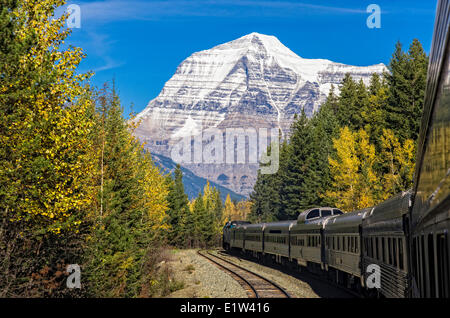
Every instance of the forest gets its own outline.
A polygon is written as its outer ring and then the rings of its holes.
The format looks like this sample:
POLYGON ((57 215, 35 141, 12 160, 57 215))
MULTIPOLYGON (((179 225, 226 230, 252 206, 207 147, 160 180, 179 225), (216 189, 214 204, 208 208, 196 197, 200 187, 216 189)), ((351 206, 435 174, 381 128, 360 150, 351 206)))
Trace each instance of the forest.
POLYGON ((166 257, 168 246, 187 247, 204 247, 218 244, 222 225, 231 217, 239 213, 250 213, 247 204, 232 202, 229 197, 223 205, 218 192, 208 184, 195 200, 189 202, 183 188, 181 171, 178 167, 173 174, 156 166, 142 144, 132 135, 137 123, 124 115, 115 81, 98 88, 91 84, 92 73, 79 73, 76 69, 85 56, 81 48, 63 45, 71 30, 65 27, 67 15, 54 18, 55 9, 63 5, 65 1, 51 0, 1 0, 0 27, 0 270, 0 297, 146 297, 163 296, 180 287, 179 282, 173 281, 169 268, 160 268, 166 257), (82 288, 66 288, 67 268, 70 264, 80 265, 82 275, 82 288))
POLYGON ((261 221, 291 219, 307 207, 331 205, 350 211, 375 204, 411 186, 415 159, 415 152, 426 78, 428 59, 419 42, 415 39, 406 53, 398 42, 389 67, 389 72, 382 76, 374 75, 368 87, 347 75, 341 84, 333 89, 321 109, 310 119, 303 112, 295 118, 289 138, 280 142, 280 170, 274 175, 259 175, 250 201, 234 202, 229 197, 222 203, 219 191, 208 183, 195 199, 189 201, 183 186, 183 176, 179 165, 174 172, 161 170, 153 161, 151 155, 133 133, 138 124, 125 115, 114 80, 98 88, 92 84, 93 73, 80 73, 77 68, 85 56, 81 48, 64 45, 71 31, 65 27, 67 14, 55 19, 55 10, 65 2, 57 0, 0 0, 0 273, 0 297, 153 297, 164 296, 181 286, 174 280, 169 268, 163 267, 168 247, 185 248, 211 247, 219 245, 223 225, 228 221, 238 219, 261 221), (66 288, 67 266, 78 263, 82 272, 82 288, 66 288))

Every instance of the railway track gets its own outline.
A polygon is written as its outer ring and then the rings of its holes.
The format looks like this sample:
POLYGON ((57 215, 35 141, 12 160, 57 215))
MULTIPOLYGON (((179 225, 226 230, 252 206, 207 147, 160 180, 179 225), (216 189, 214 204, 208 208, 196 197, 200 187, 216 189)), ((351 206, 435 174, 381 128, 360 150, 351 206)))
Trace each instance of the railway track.
POLYGON ((198 254, 212 262, 224 271, 230 274, 233 278, 239 282, 241 286, 245 289, 250 299, 251 298, 289 298, 291 297, 287 291, 275 283, 264 277, 247 269, 233 263, 219 256, 213 254, 208 251, 198 251, 198 254))
MULTIPOLYGON (((315 280, 332 286, 346 293, 352 297, 357 298, 364 298, 364 296, 357 292, 331 281, 319 276, 312 273, 306 272, 298 273, 300 272, 294 273, 293 271, 280 268, 278 264, 273 264, 274 266, 267 265, 264 265, 274 269, 283 270, 287 274, 292 275, 300 279, 304 279, 305 275, 315 280)), ((217 253, 228 257, 235 257, 239 259, 241 258, 237 256, 223 251, 217 251, 217 253)), ((248 261, 255 262, 255 260, 244 256, 242 258, 248 261)), ((257 262, 258 264, 262 265, 261 263, 257 262)), ((231 263, 233 262, 227 261, 231 263)))

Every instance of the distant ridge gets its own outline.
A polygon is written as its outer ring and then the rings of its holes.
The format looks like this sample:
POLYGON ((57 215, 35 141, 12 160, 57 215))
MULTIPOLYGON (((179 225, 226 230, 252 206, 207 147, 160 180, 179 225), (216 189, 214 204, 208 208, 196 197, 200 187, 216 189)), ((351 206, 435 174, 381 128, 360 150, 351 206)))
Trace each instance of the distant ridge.
MULTIPOLYGON (((187 168, 181 167, 183 174, 183 184, 185 188, 185 192, 191 200, 198 196, 199 192, 202 192, 207 180, 196 175, 191 171, 187 168)), ((161 155, 153 154, 152 153, 152 157, 156 165, 160 167, 164 171, 167 173, 171 173, 175 170, 176 164, 169 158, 161 155)), ((220 192, 222 201, 224 202, 228 194, 230 194, 230 199, 240 201, 246 198, 220 185, 210 181, 210 185, 217 188, 220 192)))

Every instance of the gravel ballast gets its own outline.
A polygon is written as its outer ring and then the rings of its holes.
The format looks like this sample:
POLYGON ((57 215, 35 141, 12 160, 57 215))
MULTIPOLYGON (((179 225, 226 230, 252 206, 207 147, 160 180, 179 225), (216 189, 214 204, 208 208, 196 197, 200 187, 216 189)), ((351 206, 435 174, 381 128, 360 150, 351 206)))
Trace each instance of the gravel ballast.
POLYGON ((171 257, 168 264, 173 272, 175 279, 184 283, 184 288, 174 292, 167 297, 173 298, 246 298, 247 294, 240 284, 228 274, 224 272, 203 257, 197 254, 197 250, 189 249, 191 250, 172 250, 171 257))

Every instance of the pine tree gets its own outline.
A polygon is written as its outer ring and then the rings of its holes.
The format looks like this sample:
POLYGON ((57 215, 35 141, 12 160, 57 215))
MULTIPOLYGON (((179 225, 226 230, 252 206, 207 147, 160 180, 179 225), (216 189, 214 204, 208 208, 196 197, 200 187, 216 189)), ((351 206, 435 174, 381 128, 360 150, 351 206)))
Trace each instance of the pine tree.
POLYGON ((104 125, 100 138, 103 142, 97 143, 99 152, 104 152, 98 169, 103 169, 99 183, 102 208, 95 219, 95 229, 87 251, 86 274, 89 293, 98 297, 135 297, 143 293, 153 278, 151 274, 152 256, 149 251, 154 247, 161 231, 167 228, 163 221, 166 217, 167 204, 166 199, 168 192, 163 176, 138 141, 132 134, 132 129, 123 117, 119 98, 113 85, 112 90, 104 89, 100 104, 98 119, 98 126, 104 125))
POLYGON ((189 229, 183 228, 190 225, 182 219, 189 216, 189 201, 187 196, 185 193, 182 179, 183 175, 180 165, 177 165, 174 172, 174 180, 169 182, 169 193, 167 199, 169 203, 169 209, 167 213, 169 218, 168 223, 170 226, 168 237, 170 243, 179 246, 184 246, 185 242, 185 235, 187 230, 189 229))
POLYGON ((387 106, 388 92, 388 87, 385 80, 376 73, 371 76, 371 81, 368 89, 369 93, 369 99, 368 106, 362 111, 362 115, 364 122, 364 130, 369 134, 370 143, 374 144, 378 152, 381 148, 381 136, 383 133, 383 128, 386 127, 385 110, 387 106))
POLYGON ((417 140, 423 106, 426 78, 428 63, 428 59, 419 41, 414 39, 407 54, 403 51, 401 43, 397 42, 395 50, 389 65, 389 69, 390 73, 386 73, 385 76, 389 86, 389 97, 386 112, 386 120, 387 124, 386 128, 396 132, 396 135, 402 143, 406 139, 417 140))
MULTIPOLYGON (((301 210, 317 206, 327 206, 335 204, 328 196, 324 195, 331 185, 331 178, 330 169, 328 161, 328 157, 334 152, 332 140, 337 136, 338 130, 338 122, 333 111, 333 98, 327 100, 317 113, 313 117, 308 128, 311 132, 311 141, 310 150, 306 160, 308 168, 305 177, 305 181, 301 188, 302 196, 300 206, 301 210)), ((331 91, 331 96, 334 96, 331 91)))
POLYGON ((281 177, 280 196, 282 204, 280 211, 276 217, 281 220, 294 218, 302 211, 301 202, 303 194, 301 191, 305 181, 305 175, 309 168, 307 165, 307 159, 310 152, 311 142, 311 134, 308 128, 308 120, 304 111, 302 111, 301 115, 296 122, 293 123, 292 134, 288 150, 286 162, 286 168, 279 177, 281 177))
POLYGON ((359 119, 357 115, 360 110, 357 105, 358 99, 359 98, 357 90, 358 90, 358 86, 353 79, 350 74, 347 73, 344 77, 341 84, 340 89, 340 94, 338 100, 338 105, 336 115, 338 121, 341 127, 347 126, 353 129, 360 124, 359 119))

